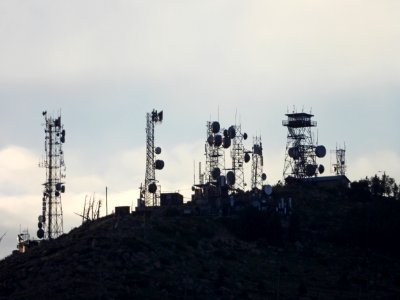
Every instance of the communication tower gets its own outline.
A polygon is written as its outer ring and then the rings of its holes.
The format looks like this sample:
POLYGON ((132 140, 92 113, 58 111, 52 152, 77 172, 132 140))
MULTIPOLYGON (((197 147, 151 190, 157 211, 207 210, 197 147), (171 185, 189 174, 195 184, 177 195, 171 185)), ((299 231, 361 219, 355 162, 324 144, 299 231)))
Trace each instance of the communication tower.
POLYGON ((156 159, 156 155, 161 154, 161 147, 155 147, 155 140, 154 131, 155 125, 163 121, 163 111, 157 112, 157 110, 153 110, 151 113, 147 113, 146 118, 146 167, 144 187, 141 185, 140 192, 140 197, 138 205, 139 207, 146 206, 157 206, 159 203, 159 199, 160 193, 155 174, 155 170, 160 170, 164 168, 164 161, 162 160, 156 159))
MULTIPOLYGON (((252 164, 251 175, 252 176, 251 185, 252 189, 257 189, 261 190, 263 187, 263 183, 266 179, 267 177, 265 173, 263 173, 263 149, 261 140, 261 136, 257 136, 253 138, 252 160, 252 164)), ((247 155, 249 155, 248 152, 247 155)))
POLYGON ((326 154, 326 149, 323 145, 316 146, 313 139, 312 128, 317 126, 317 122, 312 120, 313 114, 303 113, 305 112, 299 113, 294 112, 286 114, 288 120, 283 120, 282 125, 288 128, 287 141, 285 154, 285 158, 283 174, 284 179, 291 177, 298 179, 309 177, 317 176, 318 173, 322 174, 324 171, 324 165, 317 165, 316 158, 323 158, 326 154))
POLYGON ((230 137, 232 141, 231 155, 232 161, 232 168, 236 176, 236 181, 235 186, 236 188, 244 191, 246 186, 245 182, 244 173, 244 163, 249 162, 250 158, 248 153, 246 153, 243 143, 243 141, 247 139, 247 133, 242 133, 241 129, 241 125, 233 125, 226 130, 226 135, 230 137))
POLYGON ((65 186, 64 182, 66 169, 64 161, 64 154, 61 146, 65 143, 65 132, 63 124, 61 122, 61 114, 56 117, 49 116, 45 110, 42 114, 45 120, 45 159, 38 165, 46 169, 46 182, 42 185, 44 186, 42 202, 42 213, 38 218, 38 226, 37 237, 40 239, 53 239, 63 234, 63 216, 61 198, 61 194, 65 192, 65 186))
POLYGON ((333 170, 334 172, 337 176, 342 175, 346 175, 346 169, 347 169, 345 157, 346 152, 346 148, 344 144, 344 147, 336 147, 336 150, 334 150, 336 158, 336 162, 337 163, 333 164, 333 170))
POLYGON ((225 162, 223 148, 228 148, 231 143, 230 139, 222 136, 220 132, 221 127, 218 121, 212 122, 207 122, 207 140, 205 145, 206 167, 206 176, 207 182, 216 184, 221 175, 221 171, 225 168, 225 162))

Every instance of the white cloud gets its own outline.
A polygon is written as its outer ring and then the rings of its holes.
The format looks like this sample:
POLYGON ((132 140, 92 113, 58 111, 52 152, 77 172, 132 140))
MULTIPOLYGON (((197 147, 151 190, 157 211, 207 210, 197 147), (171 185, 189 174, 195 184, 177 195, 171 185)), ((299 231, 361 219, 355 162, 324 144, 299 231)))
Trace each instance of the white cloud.
POLYGON ((21 147, 13 145, 7 147, 0 150, 0 166, 1 164, 0 173, 0 194, 20 194, 34 191, 33 187, 36 183, 39 190, 40 188, 38 184, 41 182, 40 170, 38 166, 39 161, 39 157, 33 153, 21 147))

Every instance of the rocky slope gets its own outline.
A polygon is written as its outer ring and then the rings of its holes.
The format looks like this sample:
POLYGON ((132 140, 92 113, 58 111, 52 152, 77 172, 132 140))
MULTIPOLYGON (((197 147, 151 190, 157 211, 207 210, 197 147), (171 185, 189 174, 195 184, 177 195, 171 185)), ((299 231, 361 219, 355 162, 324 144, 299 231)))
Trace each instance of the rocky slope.
POLYGON ((276 214, 244 213, 234 217, 203 217, 162 215, 149 217, 129 215, 122 217, 109 216, 86 224, 55 240, 43 243, 26 254, 14 254, 0 262, 0 299, 203 299, 400 299, 400 258, 367 248, 336 241, 333 228, 340 228, 349 209, 317 213, 326 199, 317 198, 307 201, 289 227, 284 220, 283 227, 269 220, 276 219, 276 214), (258 236, 248 234, 258 230, 258 236))

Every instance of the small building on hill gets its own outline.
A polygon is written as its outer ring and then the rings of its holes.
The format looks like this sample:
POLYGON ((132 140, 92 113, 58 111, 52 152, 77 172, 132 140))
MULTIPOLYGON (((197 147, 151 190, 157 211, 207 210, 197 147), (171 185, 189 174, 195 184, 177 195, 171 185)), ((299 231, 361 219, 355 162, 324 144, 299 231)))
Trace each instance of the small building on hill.
POLYGON ((160 198, 160 206, 179 206, 183 205, 183 195, 182 195, 179 193, 161 193, 160 198))
POLYGON ((317 185, 319 186, 331 188, 339 188, 337 187, 345 188, 349 188, 351 183, 349 179, 344 175, 340 175, 336 176, 327 176, 313 177, 305 178, 298 180, 302 183, 317 185))

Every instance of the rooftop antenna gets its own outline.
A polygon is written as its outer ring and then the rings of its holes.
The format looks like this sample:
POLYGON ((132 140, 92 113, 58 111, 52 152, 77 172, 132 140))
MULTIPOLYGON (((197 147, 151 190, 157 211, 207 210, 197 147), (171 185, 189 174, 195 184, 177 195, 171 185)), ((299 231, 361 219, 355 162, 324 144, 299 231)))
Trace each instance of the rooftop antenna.
POLYGON ((298 113, 294 111, 293 113, 286 114, 287 120, 282 121, 282 125, 288 128, 283 175, 285 180, 289 177, 299 179, 307 177, 313 177, 323 173, 325 169, 323 165, 317 165, 316 158, 323 158, 326 154, 326 148, 321 145, 317 146, 314 142, 312 128, 317 126, 317 122, 312 120, 313 115, 302 112, 298 113))
POLYGON ((158 112, 157 110, 153 109, 152 113, 147 113, 146 118, 146 166, 145 179, 144 186, 141 186, 140 198, 138 204, 139 207, 148 206, 158 206, 159 199, 160 195, 160 187, 157 183, 155 174, 155 170, 160 170, 164 168, 164 161, 162 160, 156 159, 156 155, 161 154, 162 150, 160 147, 155 147, 155 140, 154 129, 156 124, 161 124, 163 120, 163 111, 158 112))
POLYGON ((61 194, 65 192, 65 184, 63 181, 66 177, 65 173, 66 169, 64 161, 64 153, 62 147, 65 142, 65 132, 64 127, 61 121, 61 111, 57 117, 49 116, 45 110, 42 114, 45 120, 44 126, 45 128, 45 157, 39 166, 46 169, 46 180, 43 185, 44 187, 42 201, 42 213, 38 218, 38 226, 37 237, 40 239, 53 239, 63 234, 63 216, 61 198, 61 194))

